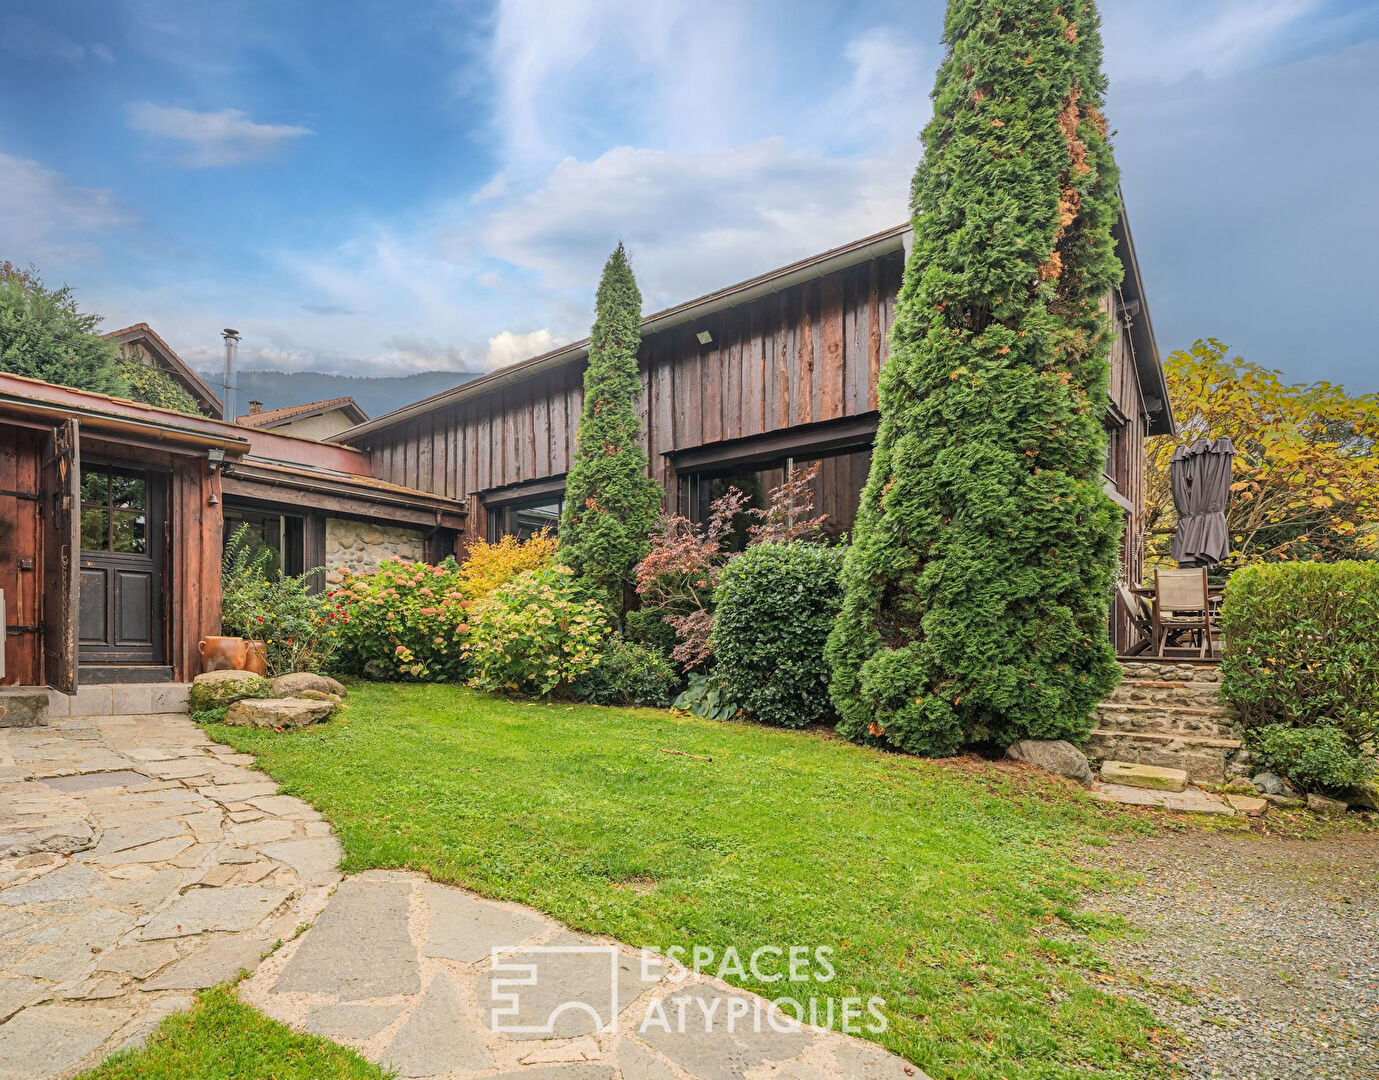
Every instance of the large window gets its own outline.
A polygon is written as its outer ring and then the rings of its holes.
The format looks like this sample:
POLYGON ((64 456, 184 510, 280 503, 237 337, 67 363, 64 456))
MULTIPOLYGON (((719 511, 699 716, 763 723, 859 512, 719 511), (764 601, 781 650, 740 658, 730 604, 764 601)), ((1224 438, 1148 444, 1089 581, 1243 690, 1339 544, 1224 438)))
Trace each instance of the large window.
POLYGON ((490 506, 488 510, 488 540, 497 543, 504 536, 512 535, 523 541, 545 528, 553 535, 557 533, 563 506, 563 497, 546 493, 530 499, 490 506))
MULTIPOLYGON (((813 484, 815 515, 826 515, 824 533, 835 538, 851 531, 855 523, 860 494, 868 476, 871 454, 869 445, 832 450, 824 455, 804 453, 767 461, 680 473, 679 482, 679 513, 693 521, 703 522, 708 519, 712 503, 732 486, 747 495, 750 508, 765 508, 771 491, 795 472, 817 465, 819 470, 813 484)), ((737 523, 728 544, 738 548, 745 544, 749 520, 745 514, 737 523)))
POLYGON ((270 550, 273 554, 272 564, 280 573, 291 575, 303 573, 305 569, 304 523, 301 517, 237 506, 226 505, 223 516, 225 543, 229 543, 231 539, 241 528, 245 528, 247 537, 253 548, 270 550))

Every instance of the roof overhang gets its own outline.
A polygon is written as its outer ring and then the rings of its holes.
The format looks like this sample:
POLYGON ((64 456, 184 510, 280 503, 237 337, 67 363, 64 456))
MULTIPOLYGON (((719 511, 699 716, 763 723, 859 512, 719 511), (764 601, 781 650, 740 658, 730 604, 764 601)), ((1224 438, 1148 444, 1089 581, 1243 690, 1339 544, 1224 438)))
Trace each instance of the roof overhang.
POLYGON ((444 497, 363 477, 334 475, 313 469, 253 458, 244 458, 227 467, 223 480, 224 492, 229 495, 374 519, 385 517, 388 524, 407 524, 422 528, 448 528, 463 530, 468 508, 464 503, 444 497))
MULTIPOLYGON (((643 338, 711 315, 871 260, 905 251, 913 228, 909 222, 664 310, 642 320, 643 338)), ((493 372, 341 432, 328 441, 343 443, 354 441, 434 411, 534 377, 586 358, 589 344, 587 338, 493 372)))
POLYGON ((1176 428, 1164 372, 1154 332, 1122 192, 1121 197, 1121 212, 1112 230, 1118 256, 1124 269, 1124 276, 1120 291, 1118 316, 1128 324, 1133 359, 1144 405, 1147 435, 1172 435, 1176 428))

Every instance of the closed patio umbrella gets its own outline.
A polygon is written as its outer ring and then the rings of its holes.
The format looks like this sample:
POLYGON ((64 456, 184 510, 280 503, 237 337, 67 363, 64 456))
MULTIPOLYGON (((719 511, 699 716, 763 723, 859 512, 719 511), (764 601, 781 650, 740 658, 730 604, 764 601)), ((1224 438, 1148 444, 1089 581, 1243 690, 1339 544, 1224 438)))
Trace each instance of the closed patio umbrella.
POLYGON ((1215 566, 1230 554, 1225 512, 1230 490, 1234 447, 1229 437, 1222 437, 1215 440, 1200 439, 1190 447, 1180 447, 1175 450, 1170 463, 1171 486, 1179 520, 1172 547, 1172 556, 1182 567, 1215 566))

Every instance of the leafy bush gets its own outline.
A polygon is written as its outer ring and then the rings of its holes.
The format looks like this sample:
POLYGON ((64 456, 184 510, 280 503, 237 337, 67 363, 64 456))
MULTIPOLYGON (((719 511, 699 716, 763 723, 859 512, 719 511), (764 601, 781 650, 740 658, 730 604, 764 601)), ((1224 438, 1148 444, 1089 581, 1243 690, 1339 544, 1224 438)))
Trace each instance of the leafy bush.
POLYGON ((699 524, 679 515, 662 515, 652 536, 650 552, 635 566, 636 590, 643 604, 638 625, 646 633, 654 611, 670 627, 677 639, 669 653, 687 672, 703 666, 710 660, 714 594, 722 569, 740 553, 729 546, 742 521, 752 522, 746 529, 748 546, 819 536, 824 517, 811 517, 813 506, 812 484, 818 471, 818 465, 791 472, 789 479, 769 492, 766 508, 750 507, 748 495, 732 486, 711 503, 708 521, 699 524))
POLYGON ((1344 734, 1354 752, 1374 751, 1379 740, 1379 586, 1379 562, 1340 562, 1331 564, 1303 563, 1262 564, 1238 569, 1229 579, 1222 616, 1226 653, 1222 666, 1222 692, 1249 728, 1277 725, 1299 728, 1330 726, 1344 734))
POLYGON ((1324 724, 1313 727, 1299 728, 1283 724, 1271 724, 1250 731, 1249 746, 1262 766, 1285 777, 1306 790, 1340 790, 1367 781, 1375 772, 1374 762, 1355 747, 1353 740, 1338 728, 1324 724))
POLYGON ((678 641, 674 627, 666 621, 662 609, 654 607, 645 607, 626 613, 624 621, 624 636, 629 641, 644 645, 655 650, 669 658, 678 641))
POLYGON ((630 641, 614 633, 604 644, 600 661, 597 666, 579 677, 573 685, 573 695, 579 701, 600 705, 642 706, 664 708, 669 705, 679 681, 676 671, 663 653, 646 645, 630 641))
POLYGON ((748 715, 767 723, 798 728, 829 716, 831 709, 828 693, 829 668, 824 656, 825 645, 839 608, 839 580, 843 550, 798 540, 784 543, 765 543, 751 547, 727 565, 714 592, 715 612, 712 647, 717 663, 716 672, 748 715))
POLYGON ((703 672, 691 672, 688 677, 688 685, 672 704, 672 709, 707 719, 727 720, 737 716, 741 710, 727 686, 719 679, 703 672))
POLYGON ((554 563, 558 547, 556 538, 544 529, 523 541, 512 535, 505 536, 496 544, 477 539, 469 545, 465 560, 460 567, 461 586, 466 597, 471 601, 481 599, 498 587, 512 580, 523 572, 547 568, 554 563))
POLYGON ((122 357, 118 366, 120 373, 127 385, 129 396, 135 400, 158 407, 196 416, 203 415, 200 405, 192 395, 161 369, 144 363, 134 357, 122 357))
POLYGON ((546 695, 567 692, 573 682, 599 664, 601 647, 608 634, 608 623, 601 605, 588 599, 569 568, 555 566, 544 569, 527 571, 495 590, 471 608, 469 634, 462 649, 471 666, 470 685, 480 690, 546 695))
POLYGON ((467 670, 461 645, 468 630, 466 584, 462 569, 451 557, 438 564, 384 562, 373 574, 347 574, 342 583, 328 594, 337 618, 340 646, 335 665, 340 672, 378 678, 431 681, 462 681, 467 670))
POLYGON ((311 591, 310 580, 320 569, 297 575, 280 574, 273 564, 276 557, 271 549, 255 544, 249 526, 242 526, 233 534, 224 552, 222 572, 222 633, 266 642, 266 665, 269 678, 295 671, 318 671, 327 665, 339 643, 340 613, 311 591))

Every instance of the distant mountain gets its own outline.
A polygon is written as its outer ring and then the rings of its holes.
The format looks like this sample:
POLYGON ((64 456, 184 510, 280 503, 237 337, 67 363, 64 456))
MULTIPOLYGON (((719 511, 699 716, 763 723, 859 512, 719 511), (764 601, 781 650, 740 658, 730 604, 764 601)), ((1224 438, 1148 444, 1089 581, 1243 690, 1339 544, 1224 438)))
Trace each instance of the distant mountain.
MULTIPOLYGON (((235 411, 240 414, 248 413, 248 401, 262 401, 266 410, 350 395, 373 418, 479 377, 481 372, 435 371, 388 377, 349 376, 322 372, 283 372, 264 370, 238 371, 236 378, 235 411)), ((218 395, 221 391, 222 372, 199 372, 201 376, 218 395)))

